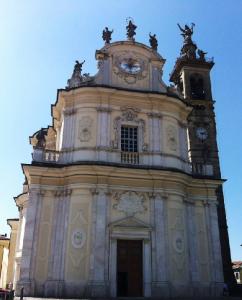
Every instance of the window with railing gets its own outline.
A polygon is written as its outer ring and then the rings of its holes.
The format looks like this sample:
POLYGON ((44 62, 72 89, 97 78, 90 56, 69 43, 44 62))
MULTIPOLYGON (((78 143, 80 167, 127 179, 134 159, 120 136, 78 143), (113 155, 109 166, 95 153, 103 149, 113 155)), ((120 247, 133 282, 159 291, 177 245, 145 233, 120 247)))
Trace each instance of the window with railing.
POLYGON ((128 126, 121 126, 121 162, 124 163, 137 164, 139 163, 138 146, 138 127, 128 126))

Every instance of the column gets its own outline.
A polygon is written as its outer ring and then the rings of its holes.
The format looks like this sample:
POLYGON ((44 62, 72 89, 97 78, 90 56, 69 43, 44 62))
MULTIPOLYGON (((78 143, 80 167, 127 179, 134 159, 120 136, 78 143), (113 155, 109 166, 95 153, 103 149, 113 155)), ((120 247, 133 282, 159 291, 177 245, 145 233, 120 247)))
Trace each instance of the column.
POLYGON ((20 279, 17 284, 17 290, 19 291, 21 287, 24 287, 24 294, 27 296, 34 296, 35 285, 34 281, 35 259, 37 251, 37 244, 38 232, 40 216, 40 211, 41 197, 44 195, 41 193, 39 188, 30 188, 29 192, 28 205, 26 213, 26 220, 24 236, 22 252, 21 264, 20 273, 20 279))
POLYGON ((166 210, 166 203, 167 196, 163 194, 163 196, 158 193, 154 193, 151 198, 151 201, 153 201, 153 217, 154 221, 153 225, 154 227, 154 231, 152 234, 152 262, 153 262, 152 266, 153 272, 152 271, 153 276, 152 281, 152 296, 157 297, 161 295, 164 297, 169 297, 168 272, 167 268, 168 256, 166 246, 168 242, 166 233, 167 229, 166 210))
POLYGON ((108 107, 97 107, 98 116, 97 127, 97 149, 98 147, 97 159, 100 160, 108 161, 108 154, 107 150, 111 149, 110 148, 111 140, 110 125, 111 127, 111 109, 108 107))
POLYGON ((64 283, 64 275, 65 257, 66 259, 65 250, 67 233, 68 220, 69 214, 70 198, 72 190, 70 189, 64 189, 53 192, 54 196, 54 203, 53 222, 51 240, 51 251, 48 264, 48 278, 45 283, 44 292, 45 297, 60 297, 63 295, 64 283))
POLYGON ((199 281, 199 273, 198 254, 198 250, 196 230, 195 213, 195 205, 193 201, 188 199, 184 199, 185 210, 186 218, 186 228, 188 248, 188 261, 189 273, 192 286, 194 288, 196 287, 199 281))
POLYGON ((222 261, 221 248, 220 241, 218 223, 217 210, 217 200, 211 200, 209 201, 205 201, 205 211, 207 226, 207 232, 209 244, 210 260, 210 269, 212 281, 211 290, 211 296, 222 296, 224 279, 223 276, 222 261))
POLYGON ((107 198, 107 194, 105 189, 99 189, 94 191, 93 192, 93 199, 92 222, 93 229, 92 234, 92 248, 90 269, 90 283, 89 281, 90 295, 92 297, 106 297, 108 293, 108 283, 106 273, 106 267, 107 261, 106 257, 107 253, 106 244, 107 235, 106 237, 107 225, 107 209, 108 205, 107 198))
POLYGON ((155 165, 159 165, 160 163, 161 142, 161 124, 160 120, 162 116, 161 115, 160 113, 155 113, 153 112, 148 114, 149 118, 149 149, 151 153, 151 157, 150 164, 155 165))

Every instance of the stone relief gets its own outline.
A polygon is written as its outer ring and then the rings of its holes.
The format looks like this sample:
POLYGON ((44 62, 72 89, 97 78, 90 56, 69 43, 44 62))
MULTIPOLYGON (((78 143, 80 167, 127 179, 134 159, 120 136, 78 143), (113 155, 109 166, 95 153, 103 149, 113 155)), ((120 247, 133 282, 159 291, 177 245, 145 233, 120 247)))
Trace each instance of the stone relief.
POLYGON ((82 117, 79 122, 79 140, 82 142, 88 142, 91 138, 91 132, 93 121, 89 116, 84 116, 86 117, 82 117))
POLYGON ((145 142, 144 144, 145 134, 145 122, 142 118, 138 118, 138 112, 140 112, 140 110, 136 108, 130 107, 121 107, 122 115, 115 118, 114 121, 113 125, 114 131, 114 140, 112 141, 112 145, 114 149, 118 149, 119 147, 120 136, 121 126, 124 125, 134 125, 138 126, 139 130, 138 128, 139 144, 140 144, 143 151, 147 151, 148 150, 148 146, 145 142))
POLYGON ((72 246, 75 248, 82 248, 85 243, 86 239, 86 234, 84 230, 82 229, 77 229, 73 231, 71 238, 72 246))
POLYGON ((171 125, 169 125, 166 130, 167 140, 167 144, 170 150, 175 151, 177 150, 178 141, 177 140, 177 130, 175 126, 171 125))
POLYGON ((117 203, 113 205, 113 208, 117 210, 125 213, 126 215, 131 216, 135 215, 137 213, 143 213, 148 209, 144 206, 145 198, 144 194, 134 192, 130 191, 131 192, 123 192, 115 193, 114 197, 117 202, 117 203))
POLYGON ((113 70, 113 72, 121 78, 124 79, 125 82, 129 84, 133 84, 138 80, 144 79, 148 74, 148 62, 142 58, 140 56, 138 53, 129 51, 123 51, 114 57, 113 70))

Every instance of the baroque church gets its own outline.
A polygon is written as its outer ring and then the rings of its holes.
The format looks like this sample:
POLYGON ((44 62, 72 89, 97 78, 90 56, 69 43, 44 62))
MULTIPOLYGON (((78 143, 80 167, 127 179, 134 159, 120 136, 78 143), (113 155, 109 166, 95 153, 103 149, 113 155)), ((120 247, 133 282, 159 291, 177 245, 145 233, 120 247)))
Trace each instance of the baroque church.
POLYGON ((165 60, 157 51, 158 43, 156 35, 149 34, 149 46, 135 41, 136 25, 130 20, 126 27, 127 40, 112 42, 112 32, 106 27, 103 31, 104 46, 94 54, 98 65, 97 75, 82 74, 83 62, 76 61, 73 73, 65 88, 58 89, 56 102, 51 106, 52 125, 41 129, 30 137, 30 143, 33 147, 32 163, 22 165, 25 181, 22 193, 15 198, 19 211, 19 217, 14 272, 14 285, 18 293, 23 286, 25 296, 72 298, 89 297, 167 297, 190 296, 218 296, 222 294, 224 282, 231 281, 231 263, 223 196, 217 144, 214 105, 211 89, 210 72, 214 64, 213 60, 206 57, 206 53, 198 48, 192 39, 194 25, 179 27, 183 40, 182 48, 170 76, 171 85, 166 85, 162 78, 165 60))

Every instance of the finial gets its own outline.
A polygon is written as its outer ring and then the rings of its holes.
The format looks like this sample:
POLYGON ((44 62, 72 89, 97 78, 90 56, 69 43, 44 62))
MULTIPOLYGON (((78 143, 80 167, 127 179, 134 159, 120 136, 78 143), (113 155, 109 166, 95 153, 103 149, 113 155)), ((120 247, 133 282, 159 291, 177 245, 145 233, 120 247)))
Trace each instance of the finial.
POLYGON ((112 36, 113 30, 111 31, 109 31, 108 27, 105 27, 104 31, 103 29, 102 37, 105 42, 105 43, 109 44, 112 39, 111 34, 112 36))
POLYGON ((152 35, 151 34, 150 32, 149 34, 150 40, 149 38, 150 45, 153 50, 157 51, 158 46, 158 42, 156 36, 156 34, 152 35))
POLYGON ((128 23, 127 27, 126 25, 127 35, 126 33, 128 40, 134 41, 135 40, 134 37, 136 34, 135 29, 136 31, 137 26, 132 22, 131 18, 130 18, 126 20, 128 23), (129 19, 129 23, 128 21, 129 19))

